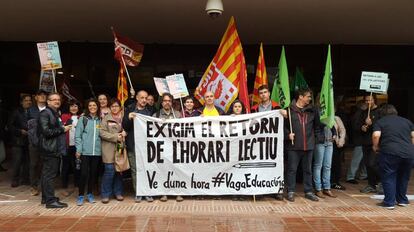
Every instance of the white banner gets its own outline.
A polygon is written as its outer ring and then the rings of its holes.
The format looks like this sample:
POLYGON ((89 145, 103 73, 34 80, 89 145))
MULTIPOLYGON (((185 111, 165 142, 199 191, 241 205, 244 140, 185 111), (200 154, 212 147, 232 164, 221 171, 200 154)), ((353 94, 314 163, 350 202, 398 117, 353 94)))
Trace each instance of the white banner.
POLYGON ((134 120, 134 129, 137 175, 137 196, 169 195, 253 195, 283 192, 283 119, 278 110, 258 113, 235 116, 205 117, 198 117, 164 120, 138 114, 134 120))

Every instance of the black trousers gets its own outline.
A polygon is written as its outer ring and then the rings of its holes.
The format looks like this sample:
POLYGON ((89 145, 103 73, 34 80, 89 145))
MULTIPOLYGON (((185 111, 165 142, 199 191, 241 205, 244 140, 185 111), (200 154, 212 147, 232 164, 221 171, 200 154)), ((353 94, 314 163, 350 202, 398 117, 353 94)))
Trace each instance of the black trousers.
POLYGON ((287 182, 287 186, 288 192, 296 192, 296 176, 298 167, 300 163, 302 164, 303 174, 304 193, 312 192, 313 188, 312 183, 312 164, 313 150, 309 151, 288 151, 288 161, 287 182))
POLYGON ((32 145, 29 145, 30 166, 30 182, 32 187, 34 188, 38 188, 40 180, 40 176, 42 171, 42 165, 41 154, 38 148, 32 145))
POLYGON ((13 157, 13 161, 12 182, 16 182, 20 184, 20 182, 29 182, 29 160, 28 146, 13 146, 12 149, 13 157))
POLYGON ((61 174, 62 182, 62 187, 64 188, 68 188, 69 182, 69 177, 70 173, 73 173, 74 177, 74 184, 75 186, 79 186, 80 175, 80 171, 75 169, 75 163, 76 157, 75 155, 76 151, 76 147, 74 146, 69 146, 67 150, 67 154, 66 155, 62 157, 62 170, 61 174))
POLYGON ((79 196, 83 196, 85 193, 86 182, 88 184, 87 193, 88 194, 92 193, 93 189, 93 188, 97 183, 97 177, 98 165, 101 159, 101 156, 93 156, 81 155, 81 176, 79 184, 79 196))
POLYGON ((44 156, 42 156, 42 159, 43 163, 41 177, 42 195, 42 199, 48 204, 52 203, 56 201, 54 185, 55 179, 58 174, 59 169, 60 157, 44 156))
POLYGON ((331 169, 331 183, 334 184, 339 184, 341 177, 342 166, 344 150, 343 148, 338 148, 334 141, 333 148, 332 164, 331 169))
POLYGON ((372 150, 372 146, 363 145, 363 161, 365 165, 367 170, 368 180, 368 185, 369 185, 374 188, 377 183, 380 182, 380 178, 378 172, 378 167, 377 156, 372 150))

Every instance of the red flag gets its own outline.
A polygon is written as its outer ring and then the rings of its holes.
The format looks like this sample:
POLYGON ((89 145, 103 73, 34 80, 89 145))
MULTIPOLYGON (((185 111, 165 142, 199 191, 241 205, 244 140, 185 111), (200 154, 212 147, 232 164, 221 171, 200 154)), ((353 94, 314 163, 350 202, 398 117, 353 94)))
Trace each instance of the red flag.
POLYGON ((227 111, 231 104, 238 95, 239 99, 245 106, 247 112, 250 112, 250 107, 247 88, 247 75, 246 66, 241 43, 236 28, 234 18, 232 17, 225 33, 224 34, 219 47, 213 59, 204 74, 197 88, 196 97, 203 105, 204 103, 203 96, 206 91, 212 91, 215 95, 215 105, 225 111, 227 111))
POLYGON ((260 102, 260 98, 258 92, 258 88, 263 85, 268 85, 268 81, 265 63, 262 43, 260 45, 260 50, 257 67, 256 72, 256 76, 254 84, 253 98, 253 102, 257 103, 260 102))
POLYGON ((144 45, 143 45, 132 40, 126 37, 118 35, 113 31, 114 36, 115 50, 115 59, 119 61, 120 62, 122 62, 122 57, 126 65, 131 66, 137 66, 140 62, 143 55, 144 45))
POLYGON ((125 71, 122 64, 120 64, 120 68, 118 80, 117 93, 117 98, 121 101, 121 105, 123 106, 128 97, 128 90, 127 83, 125 75, 125 71))

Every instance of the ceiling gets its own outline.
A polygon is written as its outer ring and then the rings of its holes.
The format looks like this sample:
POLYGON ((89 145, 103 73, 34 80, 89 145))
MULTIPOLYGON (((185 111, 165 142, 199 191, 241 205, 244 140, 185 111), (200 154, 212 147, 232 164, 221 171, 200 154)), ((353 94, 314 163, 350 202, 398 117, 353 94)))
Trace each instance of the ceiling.
POLYGON ((0 0, 0 41, 82 41, 105 42, 113 41, 110 26, 114 26, 118 32, 142 43, 181 44, 218 44, 231 16, 235 17, 239 35, 243 44, 255 44, 261 42, 268 44, 322 44, 326 43, 339 44, 414 44, 414 0, 248 0, 223 0, 224 12, 222 16, 216 19, 209 18, 204 11, 206 0, 42 0, 0 0))

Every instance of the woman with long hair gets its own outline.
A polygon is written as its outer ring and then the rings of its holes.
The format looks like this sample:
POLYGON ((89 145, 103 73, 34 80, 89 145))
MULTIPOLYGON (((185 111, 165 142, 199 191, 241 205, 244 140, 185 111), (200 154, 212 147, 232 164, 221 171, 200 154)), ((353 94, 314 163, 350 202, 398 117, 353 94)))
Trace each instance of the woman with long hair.
POLYGON ((76 168, 76 157, 75 152, 76 154, 75 137, 76 127, 79 117, 81 110, 81 106, 79 102, 75 100, 72 100, 68 102, 69 109, 67 113, 62 114, 61 118, 64 125, 72 125, 72 128, 66 132, 66 141, 67 153, 62 158, 62 171, 61 175, 62 181, 62 186, 65 190, 63 194, 68 197, 74 191, 69 191, 68 187, 69 185, 69 175, 72 170, 74 177, 74 186, 79 186, 80 172, 76 168))
POLYGON ((115 156, 118 143, 122 144, 125 140, 126 134, 122 127, 122 111, 121 102, 115 98, 111 100, 109 105, 111 111, 102 119, 101 126, 100 135, 102 139, 102 158, 104 165, 104 172, 102 180, 101 195, 102 199, 101 200, 104 204, 108 203, 113 194, 117 200, 121 201, 124 199, 122 195, 123 193, 122 176, 120 172, 116 172, 114 162, 115 164, 115 156))
POLYGON ((76 146, 76 158, 81 159, 81 177, 79 185, 79 194, 77 204, 79 206, 83 205, 84 201, 85 187, 88 183, 87 194, 87 200, 91 203, 95 202, 92 191, 97 181, 97 174, 98 165, 101 159, 101 140, 99 135, 100 133, 100 108, 99 102, 95 99, 89 99, 86 104, 85 114, 79 118, 76 128, 75 142, 76 146))
POLYGON ((244 105, 240 100, 236 99, 231 105, 227 113, 229 115, 237 115, 244 114, 246 113, 246 109, 244 105))
POLYGON ((100 94, 99 96, 98 94, 98 99, 100 111, 100 119, 101 119, 110 112, 110 109, 108 105, 109 102, 109 98, 107 94, 100 94))

